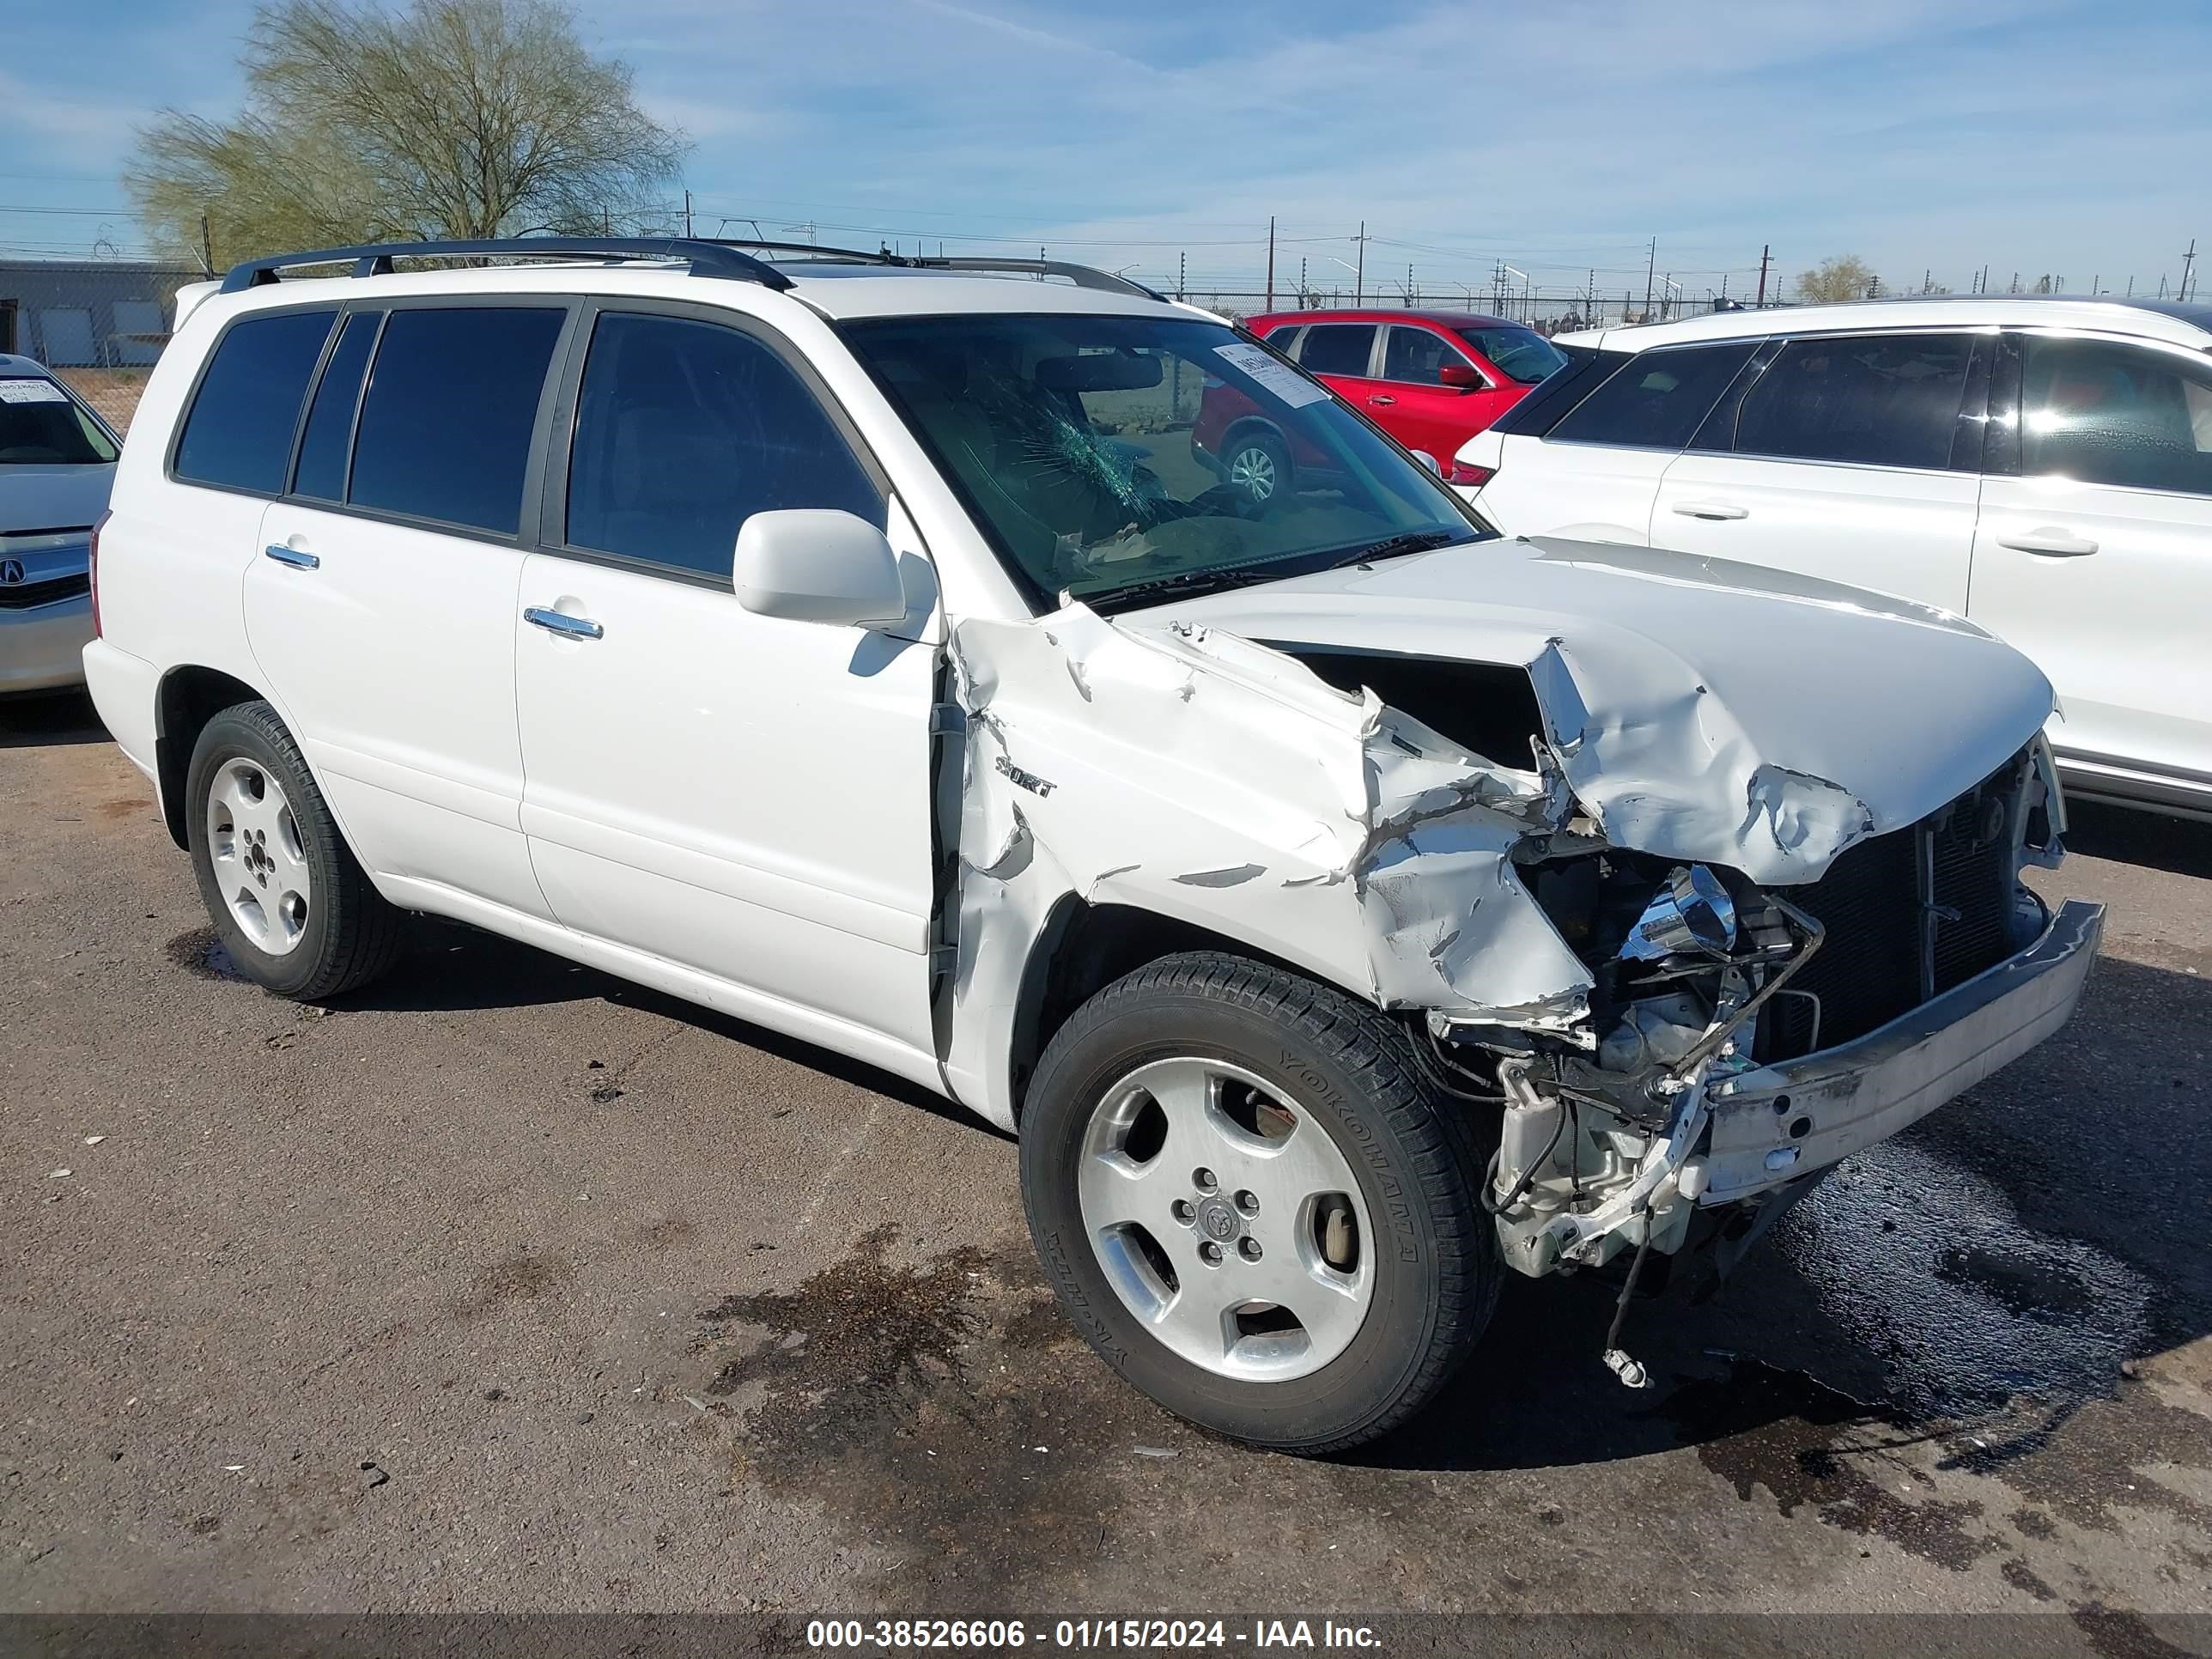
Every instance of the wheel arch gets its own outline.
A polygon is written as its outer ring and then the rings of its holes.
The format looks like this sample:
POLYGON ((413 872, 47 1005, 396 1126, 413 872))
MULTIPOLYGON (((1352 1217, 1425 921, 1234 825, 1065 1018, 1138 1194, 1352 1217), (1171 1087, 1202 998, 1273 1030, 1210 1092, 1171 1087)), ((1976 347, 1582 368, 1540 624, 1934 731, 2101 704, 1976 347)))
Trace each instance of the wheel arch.
POLYGON ((179 849, 187 848, 185 785, 193 750, 206 724, 223 709, 242 702, 269 700, 264 691, 223 671, 198 664, 173 666, 162 675, 155 696, 155 756, 156 781, 165 825, 179 849))
POLYGON ((1061 896, 1030 941, 1022 975, 1006 1057, 1008 1096, 1017 1131, 1036 1065, 1064 1022, 1091 997, 1116 980, 1163 957, 1194 951, 1212 951, 1269 965, 1359 997, 1364 994, 1243 940, 1192 921, 1139 905, 1116 902, 1091 903, 1072 891, 1061 896))
POLYGON ((1234 445, 1249 435, 1255 434, 1264 436, 1282 451, 1287 463, 1296 465, 1289 436, 1278 424, 1263 415, 1255 413, 1241 416, 1231 422, 1223 434, 1218 452, 1225 463, 1234 445))

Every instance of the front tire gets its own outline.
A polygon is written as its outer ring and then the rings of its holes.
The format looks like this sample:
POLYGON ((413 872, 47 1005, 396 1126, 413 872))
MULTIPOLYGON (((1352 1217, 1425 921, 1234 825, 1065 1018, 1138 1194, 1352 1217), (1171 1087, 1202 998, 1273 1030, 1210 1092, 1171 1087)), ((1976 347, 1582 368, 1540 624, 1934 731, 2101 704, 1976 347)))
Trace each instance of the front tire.
POLYGON ((400 914, 377 892, 343 840, 326 802, 291 736, 268 702, 233 705, 210 720, 195 744, 186 778, 186 834, 195 874, 219 939, 243 974, 271 992, 299 1000, 316 1000, 358 988, 385 971, 400 951, 400 914))
POLYGON ((1224 480, 1254 505, 1265 507, 1286 502, 1291 486, 1291 463, 1287 447, 1277 437, 1256 426, 1243 430, 1225 448, 1223 466, 1224 480))
POLYGON ((1246 1443, 1307 1455, 1341 1451, 1384 1434, 1419 1411, 1468 1355, 1490 1317, 1500 1273, 1493 1238, 1475 1200, 1478 1176, 1445 1114, 1455 1110, 1425 1077, 1405 1031, 1372 1008, 1300 975, 1224 954, 1190 953, 1162 959, 1110 985, 1069 1018, 1040 1062, 1021 1125, 1020 1158, 1025 1209, 1039 1255, 1066 1311, 1093 1347, 1128 1381, 1176 1414, 1246 1443))

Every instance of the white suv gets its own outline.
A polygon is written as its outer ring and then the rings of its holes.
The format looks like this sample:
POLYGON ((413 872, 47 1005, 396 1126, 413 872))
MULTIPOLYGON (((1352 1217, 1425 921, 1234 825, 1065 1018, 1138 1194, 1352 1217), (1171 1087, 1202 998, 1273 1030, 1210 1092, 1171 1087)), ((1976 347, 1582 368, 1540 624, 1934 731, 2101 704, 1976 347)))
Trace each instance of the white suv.
POLYGON ((1794 570, 1905 596, 1968 617, 2028 653, 2055 682, 2059 706, 2049 732, 2071 793, 2212 817, 2212 307, 2143 301, 2008 298, 1930 299, 1719 314, 1562 337, 1575 362, 1460 451, 1457 477, 1489 475, 1474 499, 1508 533, 1592 535, 1794 570))
POLYGON ((100 714, 157 790, 225 945, 246 974, 284 995, 332 996, 392 964, 404 909, 454 916, 878 1065, 1015 1130, 1032 1233, 1070 1318, 1123 1375, 1177 1412, 1246 1441, 1310 1453, 1358 1443, 1404 1419, 1472 1347, 1505 1267, 1533 1275, 1712 1244, 1720 1265, 1842 1158, 1911 1122, 2055 1030, 2077 1001, 2101 924, 2094 905, 2047 912, 2017 876, 2057 854, 2061 803, 2040 733, 2050 687, 2022 657, 1959 620, 1798 580, 1782 595, 1648 551, 1499 541, 1425 471, 1305 374, 1218 319, 1094 272, 1036 267, 997 275, 810 249, 770 262, 726 244, 551 240, 331 252, 243 266, 189 311, 144 393, 97 553, 102 635, 85 653, 100 714), (1188 423, 1205 386, 1224 382, 1328 461, 1331 483, 1256 502, 1200 465, 1188 423), (482 268, 392 270, 456 253, 482 268), (353 275, 277 279, 342 258, 353 275))

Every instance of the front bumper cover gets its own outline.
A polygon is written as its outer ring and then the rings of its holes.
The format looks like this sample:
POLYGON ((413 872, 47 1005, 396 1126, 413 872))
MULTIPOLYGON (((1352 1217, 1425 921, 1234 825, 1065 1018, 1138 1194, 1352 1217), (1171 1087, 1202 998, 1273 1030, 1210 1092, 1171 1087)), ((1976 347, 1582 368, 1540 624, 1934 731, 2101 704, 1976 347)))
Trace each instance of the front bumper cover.
POLYGON ((1973 978, 1852 1042, 1709 1082, 1710 1135, 1698 1202, 1711 1206, 1753 1196, 1826 1167, 1896 1133, 2035 1046, 2067 1022, 2080 999, 2100 939, 2105 908, 2097 903, 2066 901, 2033 945, 1973 978))

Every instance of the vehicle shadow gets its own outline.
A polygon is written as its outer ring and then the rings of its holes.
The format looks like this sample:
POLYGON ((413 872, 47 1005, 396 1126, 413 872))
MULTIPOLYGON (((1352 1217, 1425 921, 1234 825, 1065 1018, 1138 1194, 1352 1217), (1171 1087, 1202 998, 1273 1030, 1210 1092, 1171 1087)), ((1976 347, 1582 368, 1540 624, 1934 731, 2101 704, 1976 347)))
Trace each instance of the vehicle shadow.
POLYGON ((594 1000, 646 1010, 881 1094, 987 1134, 1000 1133, 950 1101, 872 1066, 511 939, 453 921, 419 915, 409 917, 407 956, 388 975, 363 989, 330 1002, 338 1012, 449 1012, 594 1000))
POLYGON ((1742 1454, 1821 1461, 1839 1436, 1861 1452, 1934 1437, 1959 1464, 1986 1470, 2039 1452, 2081 1408, 2120 1389, 2121 1364, 2212 1333, 2212 1266, 2202 1247, 2202 1194, 2212 1181, 2212 1085, 2197 1065, 2196 1033, 2212 1028, 2212 981, 2108 957, 2099 964, 2076 1019, 2041 1047, 1903 1135, 1847 1162, 1756 1248, 1713 1300, 1692 1301, 1700 1273, 1686 1269, 1664 1293, 1630 1304, 1621 1345, 1650 1370, 1650 1389, 1625 1389, 1599 1360, 1617 1288, 1595 1277, 1539 1284, 1510 1276, 1477 1358, 1417 1421, 1349 1460, 1369 1466, 1428 1471, 1526 1469, 1607 1462, 1743 1437, 1742 1454))
POLYGON ((25 694, 0 697, 0 749, 103 743, 111 741, 87 694, 79 690, 64 692, 25 694))
POLYGON ((2158 812, 2120 807, 2096 802, 2068 801, 2068 851, 2094 858, 2148 866, 2185 876, 2212 879, 2212 823, 2158 812))

